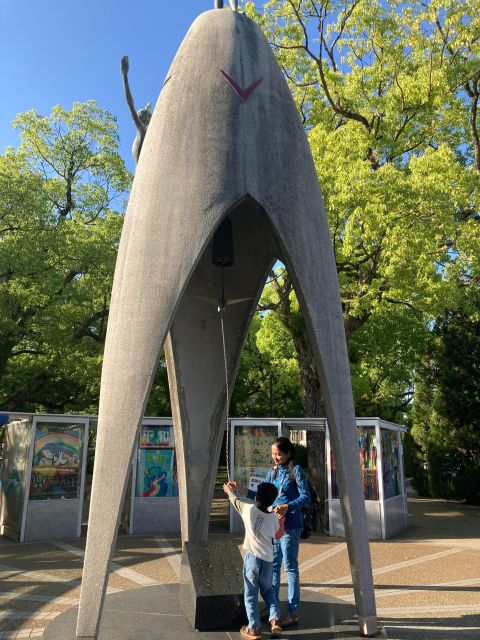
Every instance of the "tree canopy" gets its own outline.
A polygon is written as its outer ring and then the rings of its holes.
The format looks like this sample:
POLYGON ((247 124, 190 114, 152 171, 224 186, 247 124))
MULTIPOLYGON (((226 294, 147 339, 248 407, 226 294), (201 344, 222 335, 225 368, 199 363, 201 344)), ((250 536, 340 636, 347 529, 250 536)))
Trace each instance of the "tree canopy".
MULTIPOLYGON (((424 461, 427 471, 428 489, 434 495, 442 497, 466 497, 470 502, 480 503, 480 299, 477 293, 474 303, 477 313, 469 313, 465 310, 446 311, 435 323, 432 332, 432 338, 417 367, 415 400, 413 410, 413 423, 412 434, 420 449, 419 461, 424 461)), ((418 468, 413 472, 418 475, 418 468)))
MULTIPOLYGON (((415 356, 427 343, 430 323, 447 308, 460 308, 464 302, 463 289, 479 285, 480 213, 480 152, 477 109, 480 92, 480 21, 475 1, 388 2, 359 0, 270 0, 259 10, 249 1, 245 9, 264 29, 292 91, 309 138, 329 220, 339 277, 358 413, 375 412, 392 419, 404 419, 412 397, 415 356)), ((279 291, 277 308, 289 299, 288 291, 279 291)), ((300 326, 292 320, 290 326, 300 326)))
POLYGON ((13 125, 20 131, 21 143, 18 149, 9 148, 0 159, 0 296, 2 311, 0 317, 0 406, 5 410, 82 411, 96 412, 97 406, 101 359, 113 272, 122 222, 122 213, 131 177, 118 153, 118 135, 114 117, 91 101, 84 104, 76 103, 70 111, 57 106, 47 118, 32 110, 17 117, 13 125))

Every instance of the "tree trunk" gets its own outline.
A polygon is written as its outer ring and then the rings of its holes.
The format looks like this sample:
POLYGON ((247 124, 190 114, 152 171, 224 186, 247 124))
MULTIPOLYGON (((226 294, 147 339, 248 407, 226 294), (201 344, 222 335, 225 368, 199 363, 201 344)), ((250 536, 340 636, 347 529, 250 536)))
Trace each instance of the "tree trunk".
MULTIPOLYGON (((292 313, 288 295, 283 295, 278 309, 279 319, 289 332, 293 341, 299 366, 302 401, 305 417, 319 418, 325 415, 318 374, 303 319, 298 311, 292 313)), ((324 523, 325 493, 325 432, 307 431, 307 457, 310 480, 317 494, 319 502, 319 513, 321 522, 324 523)))
POLYGON ((308 463, 310 475, 310 479, 317 495, 318 499, 319 516, 320 522, 318 523, 321 527, 325 522, 326 487, 325 478, 326 480, 325 465, 325 431, 307 431, 307 441, 308 463))
POLYGON ((46 373, 41 373, 31 380, 28 384, 18 391, 12 396, 3 402, 0 409, 4 411, 21 411, 26 403, 31 397, 31 396, 45 385, 49 378, 46 373))
MULTIPOLYGON (((316 418, 325 416, 319 380, 316 368, 306 332, 302 331, 293 336, 297 357, 299 363, 303 404, 305 417, 311 417, 316 418)), ((325 432, 307 431, 307 456, 310 479, 318 497, 319 503, 319 513, 321 521, 324 522, 325 488, 325 432)))

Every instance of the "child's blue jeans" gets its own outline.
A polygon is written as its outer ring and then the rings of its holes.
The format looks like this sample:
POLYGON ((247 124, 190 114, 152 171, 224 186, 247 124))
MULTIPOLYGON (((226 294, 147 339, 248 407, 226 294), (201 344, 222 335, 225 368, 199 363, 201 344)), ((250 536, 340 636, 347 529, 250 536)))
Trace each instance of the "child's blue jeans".
POLYGON ((288 614, 297 614, 300 598, 300 590, 298 560, 298 554, 301 529, 286 529, 284 534, 279 540, 275 541, 274 548, 273 573, 273 584, 277 599, 279 599, 280 579, 282 560, 283 558, 285 570, 287 576, 288 592, 288 605, 287 610, 288 614))
POLYGON ((280 617, 279 605, 275 590, 272 583, 272 573, 273 563, 258 558, 249 553, 247 553, 244 559, 243 571, 244 583, 244 599, 248 622, 249 627, 260 628, 260 618, 258 598, 259 592, 264 600, 269 614, 269 620, 280 617))

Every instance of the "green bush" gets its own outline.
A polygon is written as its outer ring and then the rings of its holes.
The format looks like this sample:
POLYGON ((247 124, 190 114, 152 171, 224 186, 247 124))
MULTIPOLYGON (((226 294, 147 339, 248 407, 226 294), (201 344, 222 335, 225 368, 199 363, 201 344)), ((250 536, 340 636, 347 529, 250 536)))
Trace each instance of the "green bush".
POLYGON ((429 491, 432 496, 449 499, 459 497, 456 493, 455 487, 457 478, 462 469, 462 462, 461 455, 456 449, 430 443, 427 450, 427 462, 428 484, 429 491))
POLYGON ((473 461, 465 458, 463 461, 463 467, 454 479, 454 489, 456 497, 464 499, 467 503, 475 505, 480 505, 480 461, 473 461))
POLYGON ((469 458, 457 449, 443 446, 430 444, 427 452, 428 466, 428 485, 432 496, 450 499, 454 498, 464 500, 470 504, 480 505, 480 461, 469 458))
POLYGON ((428 476, 421 449, 416 443, 410 432, 406 432, 403 441, 403 447, 405 474, 405 478, 411 478, 413 488, 419 496, 430 496, 428 485, 428 476))

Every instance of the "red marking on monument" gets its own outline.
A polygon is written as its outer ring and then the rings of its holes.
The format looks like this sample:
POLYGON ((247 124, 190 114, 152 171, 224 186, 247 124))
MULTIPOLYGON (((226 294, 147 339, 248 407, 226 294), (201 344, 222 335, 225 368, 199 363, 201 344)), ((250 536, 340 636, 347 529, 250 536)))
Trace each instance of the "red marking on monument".
POLYGON ((228 83, 239 97, 244 102, 250 97, 263 80, 263 78, 261 78, 250 85, 244 89, 243 89, 224 71, 221 68, 220 71, 228 83))

